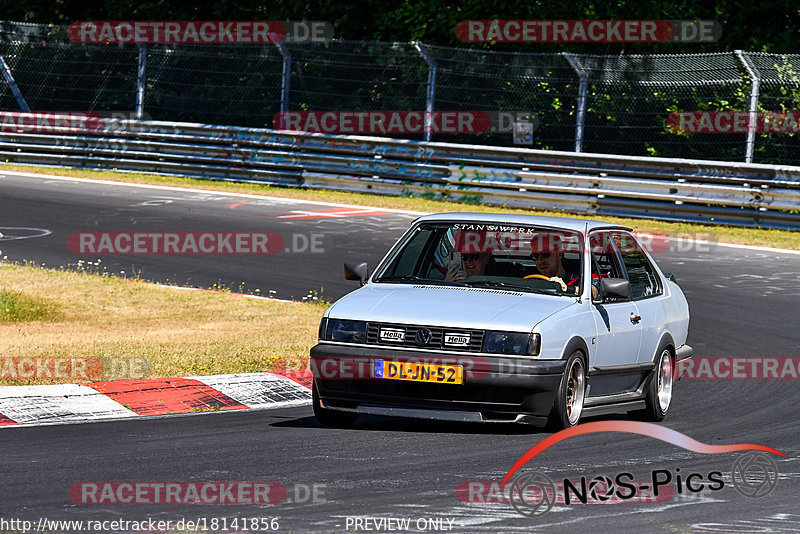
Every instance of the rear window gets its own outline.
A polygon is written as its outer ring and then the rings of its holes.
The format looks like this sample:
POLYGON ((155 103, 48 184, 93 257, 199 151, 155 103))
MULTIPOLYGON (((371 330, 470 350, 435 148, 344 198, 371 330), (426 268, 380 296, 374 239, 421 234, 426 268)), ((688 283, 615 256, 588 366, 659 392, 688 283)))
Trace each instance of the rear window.
POLYGON ((626 232, 615 231, 611 233, 615 243, 619 249, 624 267, 631 285, 631 293, 633 300, 642 299, 662 293, 661 283, 654 267, 632 235, 626 232))

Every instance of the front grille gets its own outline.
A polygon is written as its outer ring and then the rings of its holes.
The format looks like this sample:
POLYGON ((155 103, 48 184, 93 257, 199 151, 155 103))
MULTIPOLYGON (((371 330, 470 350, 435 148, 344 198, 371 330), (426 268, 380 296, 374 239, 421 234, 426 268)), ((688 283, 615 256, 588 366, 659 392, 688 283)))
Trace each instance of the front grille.
POLYGON ((481 352, 483 343, 484 330, 470 330, 414 325, 403 325, 384 323, 368 323, 367 336, 367 343, 385 346, 407 347, 414 348, 475 352, 481 352), (459 346, 445 345, 444 340, 445 333, 450 334, 469 335, 470 339, 468 346, 459 346), (380 335, 381 328, 404 331, 404 341, 381 340, 380 335), (426 344, 418 344, 416 340, 417 334, 421 329, 428 329, 431 334, 431 340, 426 344))

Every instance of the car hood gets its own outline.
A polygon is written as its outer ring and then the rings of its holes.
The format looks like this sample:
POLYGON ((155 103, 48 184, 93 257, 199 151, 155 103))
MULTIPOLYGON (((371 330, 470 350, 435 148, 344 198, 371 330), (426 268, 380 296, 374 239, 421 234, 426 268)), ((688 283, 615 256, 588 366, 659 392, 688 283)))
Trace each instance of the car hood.
POLYGON ((509 331, 530 332, 533 326, 554 313, 576 303, 576 299, 571 297, 512 292, 490 289, 467 288, 456 286, 438 286, 372 283, 365 286, 347 295, 335 303, 329 310, 329 317, 339 319, 366 320, 365 321, 475 329, 493 329, 509 331))

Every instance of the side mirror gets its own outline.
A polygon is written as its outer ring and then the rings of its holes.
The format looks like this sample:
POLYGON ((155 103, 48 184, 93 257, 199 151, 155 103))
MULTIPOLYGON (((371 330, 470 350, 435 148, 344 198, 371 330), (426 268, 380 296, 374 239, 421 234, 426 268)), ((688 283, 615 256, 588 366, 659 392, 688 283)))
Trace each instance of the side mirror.
POLYGON ((631 296, 631 288, 630 283, 627 279, 617 278, 604 278, 600 280, 599 293, 600 298, 604 300, 610 297, 616 297, 630 300, 631 296))
POLYGON ((673 273, 669 272, 671 273, 665 273, 664 275, 666 279, 675 283, 677 283, 677 281, 673 273))
POLYGON ((344 265, 344 273, 345 279, 359 281, 362 286, 364 285, 369 275, 368 263, 364 262, 359 263, 345 262, 344 265))

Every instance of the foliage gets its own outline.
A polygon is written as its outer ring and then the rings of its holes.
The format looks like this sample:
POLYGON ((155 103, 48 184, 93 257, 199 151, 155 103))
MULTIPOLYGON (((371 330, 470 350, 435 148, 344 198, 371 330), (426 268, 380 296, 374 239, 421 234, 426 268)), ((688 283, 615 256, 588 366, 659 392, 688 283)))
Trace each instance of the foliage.
POLYGON ((0 16, 6 20, 67 24, 76 20, 323 20, 333 24, 337 36, 345 39, 395 41, 419 40, 427 43, 451 46, 464 45, 455 36, 455 25, 461 20, 498 18, 502 19, 695 20, 716 20, 723 26, 721 41, 704 44, 602 44, 565 46, 556 44, 504 45, 484 45, 488 48, 541 52, 568 51, 599 54, 707 52, 739 49, 772 52, 789 52, 796 48, 797 29, 800 25, 800 10, 795 0, 765 0, 759 3, 740 0, 701 0, 667 3, 655 0, 619 0, 604 3, 590 1, 564 2, 560 0, 467 0, 455 1, 429 0, 349 0, 344 2, 328 0, 276 0, 254 3, 225 0, 174 1, 92 0, 66 0, 55 2, 51 0, 0 0, 0 16))

